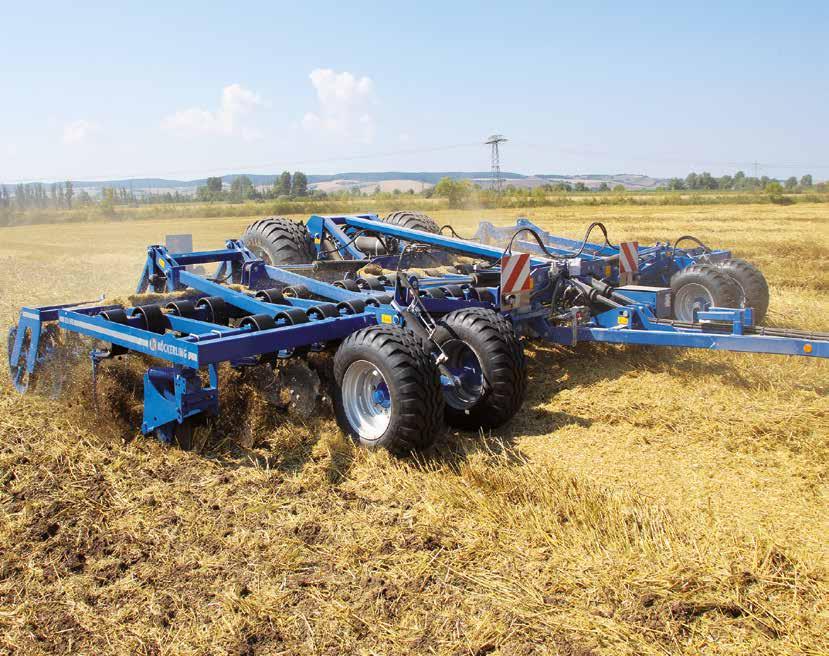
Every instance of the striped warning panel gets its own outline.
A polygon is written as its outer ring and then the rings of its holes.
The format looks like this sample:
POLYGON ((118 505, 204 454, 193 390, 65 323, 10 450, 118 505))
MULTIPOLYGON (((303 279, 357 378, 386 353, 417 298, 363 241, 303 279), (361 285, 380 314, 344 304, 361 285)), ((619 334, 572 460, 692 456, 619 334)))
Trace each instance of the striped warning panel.
POLYGON ((532 289, 532 280, 530 276, 530 255, 525 253, 511 255, 504 255, 501 260, 501 295, 520 293, 532 289))
POLYGON ((619 265, 620 273, 633 273, 638 272, 638 242, 621 242, 620 244, 619 265))

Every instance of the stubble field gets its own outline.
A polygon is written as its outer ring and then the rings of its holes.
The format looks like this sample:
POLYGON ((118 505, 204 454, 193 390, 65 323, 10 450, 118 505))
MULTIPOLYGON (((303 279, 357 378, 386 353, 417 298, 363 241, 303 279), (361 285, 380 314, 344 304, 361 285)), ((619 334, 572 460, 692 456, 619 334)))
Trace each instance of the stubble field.
MULTIPOLYGON (((96 412, 89 402, 89 370, 59 398, 14 394, 5 375, 0 384, 0 653, 165 654, 566 654, 829 654, 829 487, 829 365, 802 358, 583 345, 574 349, 528 343, 530 387, 523 411, 506 427, 487 435, 446 432, 433 450, 407 460, 358 449, 340 435, 326 407, 318 418, 301 420, 269 409, 242 389, 221 390, 227 419, 199 452, 183 452, 141 437, 130 421, 137 382, 120 364, 110 364, 100 385, 133 387, 96 412)), ((760 266, 772 286, 768 324, 829 331, 829 204, 787 206, 618 207, 436 212, 433 217, 469 236, 480 218, 509 225, 522 213, 552 231, 576 238, 597 218, 607 223, 613 241, 633 237, 644 243, 692 234, 712 245, 726 246, 760 266)), ((0 325, 10 325, 21 306, 129 295, 137 280, 146 244, 162 242, 166 233, 191 232, 197 248, 218 247, 254 219, 231 218, 0 228, 0 325)))

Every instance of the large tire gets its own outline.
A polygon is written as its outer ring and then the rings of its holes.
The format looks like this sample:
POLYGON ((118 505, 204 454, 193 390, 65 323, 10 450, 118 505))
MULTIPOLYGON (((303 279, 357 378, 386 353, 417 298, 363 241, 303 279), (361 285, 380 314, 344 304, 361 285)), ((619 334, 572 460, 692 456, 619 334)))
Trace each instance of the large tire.
POLYGON ((526 362, 522 346, 510 321, 492 309, 470 308, 455 311, 445 316, 439 323, 433 339, 450 358, 446 364, 461 380, 461 389, 445 388, 446 420, 450 426, 471 430, 486 429, 497 427, 509 421, 523 405, 527 387, 526 362))
POLYGON ((315 258, 315 251, 312 238, 305 225, 300 222, 295 223, 284 217, 272 216, 260 220, 250 225, 245 231, 242 237, 245 246, 269 265, 278 266, 285 264, 301 264, 313 262, 315 258))
POLYGON ((760 270, 752 264, 741 259, 731 259, 720 264, 718 268, 736 282, 740 289, 741 299, 745 306, 753 308, 755 323, 759 323, 765 318, 769 304, 769 290, 767 282, 760 270))
POLYGON ((672 309, 674 318, 683 322, 693 322, 694 310, 704 310, 712 306, 721 307, 736 308, 740 306, 741 294, 740 289, 736 282, 717 267, 706 264, 694 264, 674 274, 671 279, 672 309))
POLYGON ((397 211, 391 213, 381 220, 385 223, 409 229, 414 229, 434 233, 439 233, 440 229, 436 222, 430 217, 424 213, 411 211, 397 211))
POLYGON ((334 404, 337 421, 343 431, 364 446, 385 448, 397 454, 403 454, 430 446, 434 441, 443 424, 443 411, 444 405, 437 368, 421 339, 408 329, 383 326, 373 326, 353 333, 344 340, 335 354, 333 367, 335 381, 334 404))

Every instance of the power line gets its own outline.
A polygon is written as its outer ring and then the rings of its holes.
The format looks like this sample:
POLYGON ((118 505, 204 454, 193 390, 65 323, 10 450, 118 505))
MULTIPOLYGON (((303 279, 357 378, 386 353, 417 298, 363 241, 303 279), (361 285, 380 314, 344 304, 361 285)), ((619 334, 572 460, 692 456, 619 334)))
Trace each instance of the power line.
MULTIPOLYGON (((268 167, 274 166, 289 169, 312 164, 322 164, 390 157, 396 157, 408 155, 453 150, 464 148, 479 148, 478 142, 414 149, 401 150, 331 158, 300 160, 291 162, 279 161, 261 162, 253 164, 238 164, 206 169, 186 169, 175 171, 166 171, 150 173, 116 173, 89 175, 70 175, 71 180, 96 181, 117 179, 154 178, 169 176, 204 174, 268 167)), ((22 178, 7 180, 5 184, 12 184, 34 182, 46 182, 67 179, 63 174, 38 178, 22 178)))

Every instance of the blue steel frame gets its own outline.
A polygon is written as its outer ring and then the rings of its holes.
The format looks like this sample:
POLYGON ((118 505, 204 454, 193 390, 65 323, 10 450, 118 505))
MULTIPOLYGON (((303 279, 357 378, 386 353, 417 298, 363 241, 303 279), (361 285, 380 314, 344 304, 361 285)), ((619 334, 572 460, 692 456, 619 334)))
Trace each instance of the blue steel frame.
MULTIPOLYGON (((137 289, 140 294, 150 289, 169 292, 189 290, 199 296, 220 296, 237 318, 258 314, 276 318, 283 310, 298 309, 305 311, 323 302, 366 301, 365 311, 350 315, 348 307, 340 309, 338 316, 323 318, 311 311, 308 322, 290 325, 283 322, 260 332, 249 326, 231 327, 209 322, 207 310, 198 308, 193 318, 164 313, 160 332, 146 331, 142 317, 124 306, 81 303, 22 308, 9 356, 15 387, 24 392, 23 374, 33 375, 42 357, 39 346, 45 324, 55 324, 60 328, 156 358, 169 364, 150 367, 144 378, 144 415, 141 430, 170 442, 178 426, 196 416, 218 413, 218 364, 226 362, 238 367, 259 362, 260 358, 333 343, 360 329, 380 323, 405 325, 410 292, 437 286, 462 285, 464 297, 432 298, 424 295, 419 301, 428 314, 443 314, 466 307, 499 308, 498 288, 492 288, 494 304, 475 300, 469 292, 471 277, 459 274, 408 279, 408 286, 387 285, 384 291, 352 291, 296 273, 289 269, 266 265, 237 240, 228 240, 224 249, 176 254, 157 244, 149 247, 137 289), (286 296, 284 304, 272 304, 226 285, 226 281, 253 290, 304 284, 312 295, 326 301, 286 296), (213 279, 187 271, 189 265, 215 263, 218 267, 213 279), (128 316, 125 324, 108 320, 100 313, 123 308, 128 316), (199 374, 199 370, 207 370, 207 384, 199 374), (393 292, 394 301, 378 297, 393 292)), ((505 310, 519 333, 567 345, 588 341, 779 354, 829 358, 829 338, 825 335, 774 336, 754 333, 751 309, 713 308, 700 313, 692 326, 657 321, 654 313, 656 292, 641 291, 617 306, 582 320, 575 312, 570 325, 556 325, 549 320, 549 293, 542 288, 552 272, 572 271, 572 277, 589 284, 592 268, 582 266, 610 254, 608 248, 593 243, 583 257, 554 259, 540 253, 535 244, 515 241, 516 250, 536 248, 531 261, 536 288, 540 290, 528 308, 505 310)), ((381 223, 375 215, 324 217, 314 215, 308 222, 316 241, 329 237, 345 257, 361 260, 366 258, 349 240, 360 230, 497 262, 503 253, 501 247, 381 223)), ((643 258, 663 256, 663 245, 639 251, 643 258)), ((563 250, 581 244, 555 238, 563 250)), ((103 358, 100 352, 93 351, 93 363, 103 358)))

